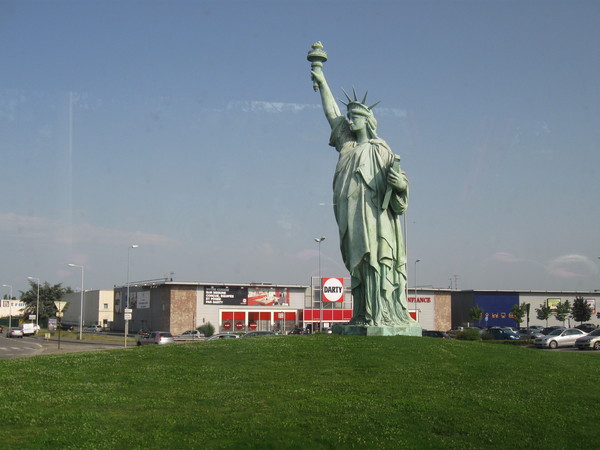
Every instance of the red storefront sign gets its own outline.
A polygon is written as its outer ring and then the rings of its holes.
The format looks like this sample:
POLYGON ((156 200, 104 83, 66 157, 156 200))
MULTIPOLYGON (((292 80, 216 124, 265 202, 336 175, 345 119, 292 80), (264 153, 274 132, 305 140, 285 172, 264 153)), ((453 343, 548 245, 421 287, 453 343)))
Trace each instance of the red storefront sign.
POLYGON ((322 290, 323 302, 343 302, 344 298, 344 282, 343 278, 322 278, 322 290))

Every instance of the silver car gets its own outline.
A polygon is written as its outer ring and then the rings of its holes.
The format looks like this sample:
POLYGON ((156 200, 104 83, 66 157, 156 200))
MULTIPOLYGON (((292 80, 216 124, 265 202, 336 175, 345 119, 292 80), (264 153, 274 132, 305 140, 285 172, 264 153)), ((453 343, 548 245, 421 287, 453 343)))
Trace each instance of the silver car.
POLYGON ((137 346, 152 344, 167 344, 174 343, 173 337, 171 333, 163 331, 154 331, 146 335, 138 335, 137 340, 137 346))
POLYGON ((570 347, 574 346, 577 339, 587 335, 587 333, 575 328, 557 328, 547 335, 541 336, 535 339, 534 343, 537 347, 555 349, 559 347, 570 347))
POLYGON ((575 343, 576 347, 581 350, 589 349, 600 350, 600 328, 598 328, 591 332, 586 336, 578 338, 575 343))

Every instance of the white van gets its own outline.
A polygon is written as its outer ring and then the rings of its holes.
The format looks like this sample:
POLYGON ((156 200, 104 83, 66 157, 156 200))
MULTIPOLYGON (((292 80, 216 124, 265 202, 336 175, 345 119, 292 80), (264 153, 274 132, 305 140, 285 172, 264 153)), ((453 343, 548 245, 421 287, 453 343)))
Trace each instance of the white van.
POLYGON ((34 323, 24 323, 20 325, 20 329, 22 330, 24 336, 28 336, 35 335, 39 329, 34 323))

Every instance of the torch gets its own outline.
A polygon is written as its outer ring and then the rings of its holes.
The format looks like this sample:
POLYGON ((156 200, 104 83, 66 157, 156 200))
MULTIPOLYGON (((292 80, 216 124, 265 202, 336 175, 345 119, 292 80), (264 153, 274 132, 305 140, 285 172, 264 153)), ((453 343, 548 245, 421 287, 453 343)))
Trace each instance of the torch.
MULTIPOLYGON (((314 43, 309 51, 307 56, 307 60, 311 62, 311 70, 315 72, 322 70, 323 62, 327 61, 327 53, 324 51, 322 43, 319 41, 314 43)), ((313 83, 313 88, 315 92, 318 91, 318 84, 315 80, 313 83)))

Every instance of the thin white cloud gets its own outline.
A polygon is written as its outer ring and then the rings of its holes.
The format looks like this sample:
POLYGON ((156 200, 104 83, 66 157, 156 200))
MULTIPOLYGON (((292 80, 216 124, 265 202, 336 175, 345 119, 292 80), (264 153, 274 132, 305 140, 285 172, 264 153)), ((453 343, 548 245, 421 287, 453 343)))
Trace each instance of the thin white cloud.
POLYGON ((53 244, 66 244, 94 242, 98 244, 109 243, 121 243, 128 244, 132 242, 162 246, 174 245, 178 242, 164 235, 138 231, 132 232, 96 226, 88 223, 70 224, 64 221, 40 217, 19 215, 14 213, 0 213, 0 231, 5 237, 33 241, 42 241, 53 244))
POLYGON ((583 255, 574 254, 562 255, 544 263, 528 259, 520 258, 511 253, 505 252, 497 252, 489 257, 490 260, 510 265, 519 264, 529 264, 543 267, 546 272, 553 277, 564 279, 573 279, 596 275, 598 274, 598 268, 591 259, 583 255))
MULTIPOLYGON (((235 102, 229 102, 226 109, 250 113, 297 113, 308 110, 322 110, 321 104, 311 104, 289 103, 279 102, 257 101, 237 101, 235 102)), ((387 108, 377 107, 374 111, 376 117, 407 117, 406 111, 396 108, 387 108)))

